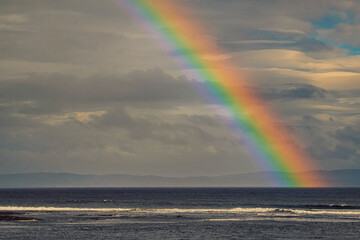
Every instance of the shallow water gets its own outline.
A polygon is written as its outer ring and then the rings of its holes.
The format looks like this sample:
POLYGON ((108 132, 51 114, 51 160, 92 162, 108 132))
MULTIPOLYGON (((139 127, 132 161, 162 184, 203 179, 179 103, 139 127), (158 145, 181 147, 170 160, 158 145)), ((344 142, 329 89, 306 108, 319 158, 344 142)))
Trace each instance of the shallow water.
POLYGON ((0 215, 7 215, 36 218, 41 220, 23 221, 0 221, 0 239, 111 239, 115 238, 124 239, 272 239, 358 239, 360 235, 360 189, 334 189, 238 188, 88 188, 76 189, 0 189, 0 215))

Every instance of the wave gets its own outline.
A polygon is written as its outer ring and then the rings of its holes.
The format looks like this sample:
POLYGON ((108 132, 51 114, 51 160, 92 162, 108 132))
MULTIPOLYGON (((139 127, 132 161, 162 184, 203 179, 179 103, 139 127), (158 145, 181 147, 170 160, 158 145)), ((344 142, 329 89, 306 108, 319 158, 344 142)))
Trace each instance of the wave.
POLYGON ((353 210, 359 209, 360 211, 360 206, 357 206, 345 204, 307 204, 303 205, 272 205, 278 208, 285 208, 304 209, 355 209, 353 210))
POLYGON ((271 212, 277 210, 274 208, 239 208, 217 209, 191 209, 173 208, 169 209, 169 208, 165 209, 159 208, 160 209, 155 208, 151 209, 139 208, 82 208, 78 207, 74 208, 70 207, 39 207, 17 206, 0 206, 0 211, 83 211, 106 212, 138 212, 161 213, 220 213, 224 212, 235 213, 237 212, 242 213, 254 213, 267 212, 271 212))
POLYGON ((288 209, 280 209, 278 208, 273 211, 276 213, 296 213, 292 210, 288 209))
POLYGON ((133 209, 129 208, 81 208, 61 207, 37 207, 19 206, 0 206, 0 211, 48 211, 55 211, 53 212, 62 211, 69 211, 67 212, 76 211, 86 211, 107 212, 114 211, 118 212, 125 211, 129 211, 133 209))
POLYGON ((263 213, 270 212, 287 211, 291 210, 280 210, 276 208, 235 208, 209 209, 205 208, 197 209, 169 208, 164 209, 162 208, 154 208, 150 209, 142 208, 82 208, 78 207, 74 208, 70 207, 39 207, 17 206, 0 206, 0 211, 79 211, 83 212, 87 211, 94 212, 138 212, 159 213, 157 214, 165 213, 163 214, 170 213, 263 213))
POLYGON ((303 205, 299 204, 301 205, 268 205, 265 207, 274 207, 278 209, 296 209, 315 210, 320 209, 320 210, 324 209, 335 210, 360 210, 360 206, 351 205, 345 204, 307 204, 303 205))
POLYGON ((279 208, 243 208, 209 209, 190 209, 172 208, 162 209, 126 208, 83 208, 61 207, 48 207, 44 206, 40 207, 16 206, 0 206, 0 211, 30 211, 53 212, 74 212, 72 211, 81 212, 113 212, 117 213, 126 212, 140 213, 167 214, 182 214, 186 213, 191 214, 191 213, 198 214, 224 213, 241 214, 254 214, 258 215, 279 214, 287 214, 310 215, 328 214, 331 215, 360 215, 360 210, 340 209, 301 209, 279 208))
MULTIPOLYGON (((271 218, 271 221, 280 221, 285 222, 283 221, 289 222, 287 221, 298 222, 321 222, 332 223, 347 222, 345 223, 353 222, 357 222, 360 220, 357 218, 310 218, 302 217, 294 218, 288 219, 290 218, 285 218, 273 217, 275 218, 271 218)), ((257 221, 262 220, 266 221, 270 219, 269 218, 263 217, 265 218, 253 217, 248 217, 244 218, 214 218, 204 219, 200 221, 209 222, 223 222, 242 221, 257 221)))
POLYGON ((360 206, 353 206, 345 204, 320 204, 314 205, 309 204, 305 205, 302 205, 303 207, 313 209, 360 209, 360 206))

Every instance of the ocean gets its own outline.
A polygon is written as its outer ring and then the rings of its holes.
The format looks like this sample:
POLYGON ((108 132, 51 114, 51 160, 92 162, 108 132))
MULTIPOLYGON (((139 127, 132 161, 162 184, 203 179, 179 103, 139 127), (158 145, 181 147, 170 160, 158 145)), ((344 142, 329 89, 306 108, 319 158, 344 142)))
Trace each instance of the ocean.
POLYGON ((312 189, 290 188, 54 188, 48 189, 0 189, 0 239, 360 239, 360 188, 316 188, 312 189))

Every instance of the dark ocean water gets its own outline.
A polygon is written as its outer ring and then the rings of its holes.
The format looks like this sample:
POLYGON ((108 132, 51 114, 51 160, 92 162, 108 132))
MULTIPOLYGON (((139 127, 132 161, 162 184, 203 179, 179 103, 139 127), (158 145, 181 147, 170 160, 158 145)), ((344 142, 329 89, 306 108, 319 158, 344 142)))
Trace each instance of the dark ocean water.
POLYGON ((360 239, 360 188, 326 189, 248 188, 82 188, 68 189, 0 189, 0 218, 6 216, 14 216, 31 218, 27 220, 0 221, 0 239, 360 239), (29 220, 34 217, 40 220, 29 220))

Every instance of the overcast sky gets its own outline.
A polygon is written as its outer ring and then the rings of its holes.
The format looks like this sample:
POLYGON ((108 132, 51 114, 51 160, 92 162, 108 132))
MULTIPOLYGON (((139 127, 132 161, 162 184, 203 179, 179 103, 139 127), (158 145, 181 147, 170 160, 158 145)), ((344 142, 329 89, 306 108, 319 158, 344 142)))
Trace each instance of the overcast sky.
MULTIPOLYGON (((120 0, 0 0, 0 173, 38 172, 42 171, 104 174, 109 173, 173 176, 216 175, 240 173, 262 170, 256 166, 243 141, 229 130, 218 107, 206 102, 196 90, 185 70, 177 66, 172 54, 163 49, 154 36, 121 7, 120 0)), ((250 76, 249 86, 262 94, 266 102, 303 143, 302 147, 313 157, 319 169, 360 168, 360 2, 355 0, 301 0, 297 1, 279 0, 181 0, 192 16, 198 20, 231 61, 250 76)))

